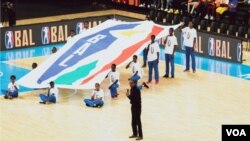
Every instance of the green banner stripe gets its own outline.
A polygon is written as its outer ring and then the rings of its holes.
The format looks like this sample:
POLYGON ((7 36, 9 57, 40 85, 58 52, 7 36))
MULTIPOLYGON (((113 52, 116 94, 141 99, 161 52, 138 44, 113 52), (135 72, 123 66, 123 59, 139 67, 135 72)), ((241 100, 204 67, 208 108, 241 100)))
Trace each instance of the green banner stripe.
POLYGON ((92 70, 95 68, 98 61, 97 60, 93 62, 85 65, 81 67, 80 67, 73 71, 65 74, 57 78, 55 81, 56 84, 63 84, 70 85, 76 81, 87 76, 90 72, 92 70))

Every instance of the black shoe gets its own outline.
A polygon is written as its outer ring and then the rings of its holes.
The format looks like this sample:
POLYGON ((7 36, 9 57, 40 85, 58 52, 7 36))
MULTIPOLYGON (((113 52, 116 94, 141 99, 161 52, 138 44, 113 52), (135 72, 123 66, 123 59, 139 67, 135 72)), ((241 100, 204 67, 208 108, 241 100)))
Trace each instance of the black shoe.
POLYGON ((3 97, 6 99, 8 99, 8 96, 6 95, 3 97))
POLYGON ((145 63, 142 67, 143 68, 147 67, 146 66, 145 63))
POLYGON ((138 137, 138 138, 135 139, 137 140, 143 140, 143 138, 142 137, 138 137))
POLYGON ((170 76, 165 75, 162 77, 167 78, 170 76))
POLYGON ((38 102, 41 104, 46 104, 46 102, 38 102))
POLYGON ((174 78, 174 76, 171 76, 171 78, 174 78))
POLYGON ((186 69, 182 72, 189 72, 189 69, 186 69))
POLYGON ((137 136, 135 135, 131 135, 133 136, 129 136, 129 138, 137 138, 137 136))
POLYGON ((141 84, 148 89, 149 89, 149 86, 144 82, 141 84))

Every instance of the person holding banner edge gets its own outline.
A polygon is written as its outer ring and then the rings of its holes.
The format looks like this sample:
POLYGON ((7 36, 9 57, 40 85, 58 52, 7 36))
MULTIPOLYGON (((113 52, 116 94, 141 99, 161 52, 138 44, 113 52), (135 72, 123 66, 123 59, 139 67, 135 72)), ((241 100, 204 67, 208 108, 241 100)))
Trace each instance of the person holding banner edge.
POLYGON ((151 42, 147 49, 148 52, 147 55, 148 69, 149 67, 148 76, 149 76, 148 81, 147 83, 151 83, 152 81, 153 69, 154 71, 155 83, 158 84, 159 82, 159 70, 158 66, 159 62, 159 54, 160 50, 159 45, 156 41, 155 43, 155 35, 151 35, 151 42))
POLYGON ((196 71, 195 57, 194 53, 194 49, 196 44, 197 36, 197 32, 195 28, 194 29, 192 21, 189 21, 188 26, 188 27, 183 28, 184 23, 182 23, 182 28, 181 26, 180 30, 182 33, 183 39, 184 37, 183 44, 184 45, 186 52, 186 67, 184 71, 185 72, 189 72, 190 66, 190 57, 191 55, 192 67, 193 73, 197 72, 196 71))
POLYGON ((165 48, 165 54, 166 68, 166 72, 164 76, 162 77, 167 78, 169 77, 169 63, 171 66, 171 78, 174 78, 175 74, 174 76, 174 57, 175 49, 177 48, 177 44, 178 45, 176 36, 173 35, 174 30, 175 29, 171 28, 169 30, 169 35, 167 36, 165 42, 164 40, 165 48))

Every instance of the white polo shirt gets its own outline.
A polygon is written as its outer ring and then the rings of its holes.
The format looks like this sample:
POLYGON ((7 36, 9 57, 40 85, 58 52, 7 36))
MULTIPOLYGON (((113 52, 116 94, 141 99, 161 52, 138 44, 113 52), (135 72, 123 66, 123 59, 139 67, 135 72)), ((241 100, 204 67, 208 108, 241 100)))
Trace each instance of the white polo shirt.
POLYGON ((112 72, 109 72, 108 76, 110 81, 110 85, 111 85, 117 80, 119 81, 116 83, 120 85, 119 80, 120 75, 119 72, 115 71, 115 72, 110 71, 112 72))
POLYGON ((50 92, 49 95, 55 94, 54 95, 56 99, 57 102, 58 100, 58 95, 59 91, 57 87, 53 87, 55 88, 50 88, 50 92))
POLYGON ((173 36, 167 36, 165 47, 165 54, 169 54, 172 55, 174 50, 174 46, 177 45, 178 45, 176 36, 172 35, 173 36))
POLYGON ((93 90, 92 96, 93 95, 95 100, 98 99, 102 98, 103 102, 104 100, 104 92, 101 88, 99 91, 93 90))
POLYGON ((191 48, 195 45, 193 44, 195 37, 197 40, 197 32, 195 28, 192 28, 192 29, 188 27, 186 27, 182 29, 184 39, 183 44, 184 46, 191 47, 191 48))
POLYGON ((148 62, 155 61, 157 58, 157 53, 161 52, 160 51, 159 44, 156 42, 152 43, 154 44, 150 44, 148 50, 149 48, 148 52, 147 59, 148 62))
POLYGON ((16 91, 15 85, 16 86, 18 90, 17 91, 19 90, 19 85, 15 83, 13 84, 11 81, 8 85, 8 88, 10 92, 12 92, 16 91))
POLYGON ((131 61, 130 66, 132 69, 132 75, 133 75, 138 71, 137 75, 138 74, 141 78, 142 76, 142 70, 140 64, 138 62, 134 63, 136 62, 132 62, 131 61))

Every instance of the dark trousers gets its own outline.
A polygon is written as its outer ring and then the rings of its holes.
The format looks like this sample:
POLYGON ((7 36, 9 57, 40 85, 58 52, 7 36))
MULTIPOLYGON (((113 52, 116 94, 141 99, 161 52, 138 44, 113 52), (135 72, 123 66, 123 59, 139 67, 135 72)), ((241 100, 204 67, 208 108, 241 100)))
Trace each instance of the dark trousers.
POLYGON ((227 13, 229 17, 229 21, 231 24, 235 24, 235 22, 237 18, 237 13, 235 12, 226 11, 226 15, 227 13))
POLYGON ((165 59, 166 67, 166 71, 165 75, 168 76, 169 76, 169 63, 171 66, 171 76, 174 77, 174 69, 175 71, 174 66, 174 56, 169 54, 165 54, 165 59))
POLYGON ((200 20, 204 18, 206 16, 207 12, 207 5, 202 3, 197 7, 199 8, 196 8, 197 13, 196 14, 200 19, 200 20))
POLYGON ((146 66, 147 64, 147 51, 146 47, 143 51, 143 66, 146 66))
POLYGON ((197 70, 196 69, 195 58, 194 51, 192 47, 189 47, 185 46, 186 52, 186 70, 189 70, 190 66, 190 57, 191 55, 192 67, 193 71, 197 70))
POLYGON ((148 64, 149 71, 148 72, 148 78, 149 76, 148 81, 151 81, 152 80, 153 70, 154 68, 154 73, 156 74, 154 74, 156 82, 157 81, 159 81, 159 72, 158 63, 157 59, 153 61, 149 61, 148 64))
POLYGON ((134 106, 132 105, 131 109, 132 117, 132 125, 133 135, 141 137, 143 137, 142 129, 141 120, 140 115, 141 117, 141 106, 136 106, 138 105, 134 106))

